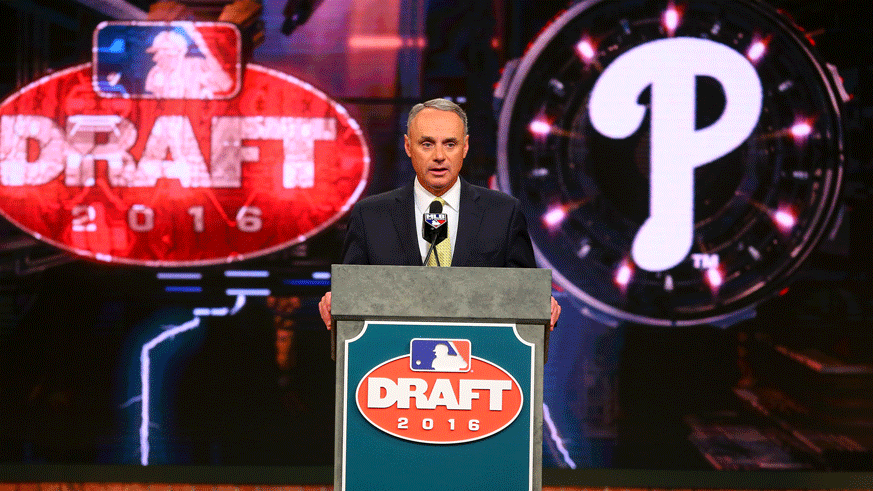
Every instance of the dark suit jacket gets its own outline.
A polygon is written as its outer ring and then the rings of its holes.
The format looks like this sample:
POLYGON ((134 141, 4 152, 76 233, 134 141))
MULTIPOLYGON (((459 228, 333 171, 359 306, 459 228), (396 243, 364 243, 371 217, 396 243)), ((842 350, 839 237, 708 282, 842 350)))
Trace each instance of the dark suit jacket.
MULTIPOLYGON (((449 234, 456 234, 451 266, 496 267, 536 267, 534 255, 524 216, 521 212, 518 200, 504 193, 472 185, 461 179, 459 230, 450 230, 449 234)), ((415 212, 413 182, 406 186, 361 200, 353 207, 343 250, 343 263, 348 264, 401 265, 422 266, 415 220, 422 220, 415 212)))

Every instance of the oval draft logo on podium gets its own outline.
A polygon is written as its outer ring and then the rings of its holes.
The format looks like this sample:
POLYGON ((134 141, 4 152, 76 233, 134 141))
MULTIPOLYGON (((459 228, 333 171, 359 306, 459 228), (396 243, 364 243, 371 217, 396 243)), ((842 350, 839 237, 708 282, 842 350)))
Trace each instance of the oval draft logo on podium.
POLYGON ((410 354, 389 360, 375 367, 362 378, 356 390, 357 407, 366 420, 381 430, 400 438, 421 443, 448 444, 469 442, 486 438, 503 430, 517 418, 523 406, 523 394, 520 386, 513 376, 499 366, 489 361, 472 356, 470 341, 462 339, 413 339, 410 344, 410 354))

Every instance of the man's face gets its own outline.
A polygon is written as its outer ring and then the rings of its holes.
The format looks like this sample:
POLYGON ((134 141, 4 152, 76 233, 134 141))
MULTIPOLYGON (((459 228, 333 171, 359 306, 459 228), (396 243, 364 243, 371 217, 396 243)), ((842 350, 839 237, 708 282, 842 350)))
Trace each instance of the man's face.
POLYGON ((405 148, 415 170, 419 181, 425 189, 437 196, 444 194, 456 181, 468 149, 468 136, 464 134, 463 122, 457 114, 432 108, 425 108, 416 115, 409 126, 408 135, 405 135, 405 148))

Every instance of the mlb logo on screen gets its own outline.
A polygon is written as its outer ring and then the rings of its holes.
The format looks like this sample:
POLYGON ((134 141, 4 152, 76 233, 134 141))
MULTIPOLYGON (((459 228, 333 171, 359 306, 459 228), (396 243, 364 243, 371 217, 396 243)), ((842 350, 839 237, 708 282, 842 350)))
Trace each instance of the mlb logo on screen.
POLYGON ((426 213, 425 216, 425 222, 433 228, 437 228, 445 224, 447 221, 446 215, 441 213, 437 214, 426 213))
POLYGON ((241 34, 235 25, 222 22, 160 21, 112 21, 102 23, 95 29, 93 56, 94 65, 92 74, 94 90, 102 97, 112 98, 226 100, 235 97, 241 89, 241 34))
POLYGON ((410 368, 414 371, 447 372, 466 372, 470 371, 471 345, 470 340, 458 339, 427 339, 417 338, 410 341, 410 368))

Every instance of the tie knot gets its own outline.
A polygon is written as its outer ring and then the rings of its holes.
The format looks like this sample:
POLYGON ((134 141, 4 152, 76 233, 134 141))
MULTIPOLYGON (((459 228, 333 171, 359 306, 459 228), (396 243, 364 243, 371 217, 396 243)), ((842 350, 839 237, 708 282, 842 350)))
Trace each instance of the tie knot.
POLYGON ((435 197, 434 200, 435 202, 439 202, 440 204, 445 205, 446 203, 446 201, 441 197, 435 197))

